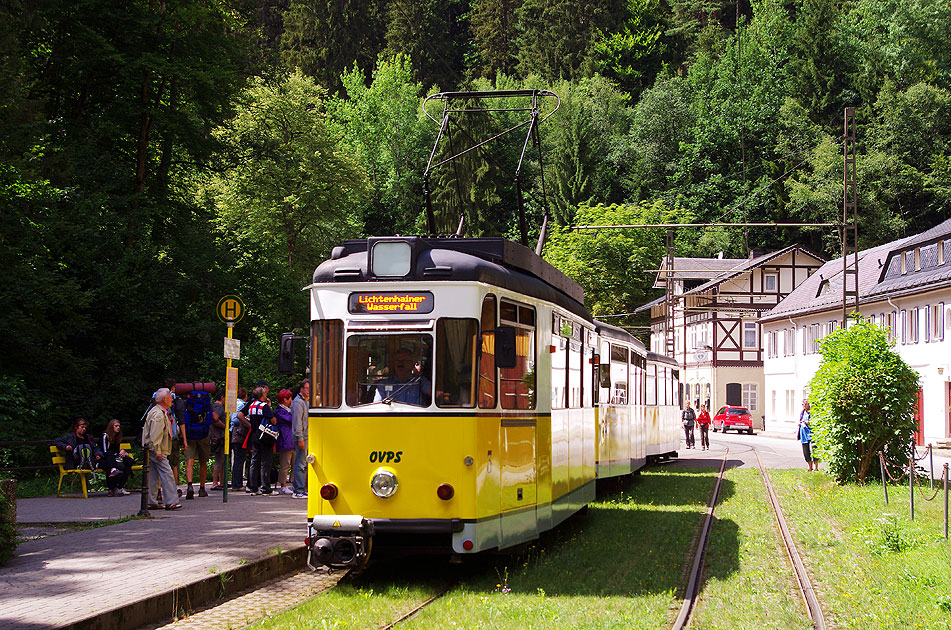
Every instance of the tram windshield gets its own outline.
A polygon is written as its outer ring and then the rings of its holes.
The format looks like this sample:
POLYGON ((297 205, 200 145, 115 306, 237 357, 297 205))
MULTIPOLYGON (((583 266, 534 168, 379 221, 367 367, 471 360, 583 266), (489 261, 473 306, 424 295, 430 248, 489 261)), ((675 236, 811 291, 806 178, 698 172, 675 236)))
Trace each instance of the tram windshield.
POLYGON ((346 397, 348 405, 355 406, 379 402, 390 404, 397 403, 428 408, 432 395, 432 337, 427 334, 367 334, 349 336, 347 343, 347 376, 346 397))

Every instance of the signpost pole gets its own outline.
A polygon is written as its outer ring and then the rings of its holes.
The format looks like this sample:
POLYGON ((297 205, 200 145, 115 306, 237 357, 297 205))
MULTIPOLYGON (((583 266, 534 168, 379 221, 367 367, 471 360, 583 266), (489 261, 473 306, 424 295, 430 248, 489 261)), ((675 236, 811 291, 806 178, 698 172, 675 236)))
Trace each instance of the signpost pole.
MULTIPOLYGON (((223 476, 223 487, 222 491, 223 503, 228 503, 229 475, 230 470, 232 463, 230 453, 230 421, 226 419, 225 424, 223 476)), ((228 357, 226 367, 226 391, 228 388, 228 378, 231 374, 232 366, 232 359, 228 357)), ((227 324, 227 338, 232 340, 234 323, 229 321, 227 324)), ((227 406, 227 401, 230 400, 230 396, 226 395, 226 411, 228 411, 227 406)), ((226 418, 230 418, 229 414, 226 413, 226 418)))
POLYGON ((227 326, 227 336, 224 341, 224 356, 227 361, 226 366, 225 409, 226 415, 229 419, 225 421, 222 481, 223 479, 222 498, 224 503, 228 503, 229 475, 233 464, 230 448, 230 414, 237 411, 236 403, 237 383, 237 369, 232 367, 232 359, 240 359, 240 340, 233 340, 233 328, 243 317, 245 310, 244 302, 235 295, 226 295, 219 300, 216 308, 217 316, 227 326))

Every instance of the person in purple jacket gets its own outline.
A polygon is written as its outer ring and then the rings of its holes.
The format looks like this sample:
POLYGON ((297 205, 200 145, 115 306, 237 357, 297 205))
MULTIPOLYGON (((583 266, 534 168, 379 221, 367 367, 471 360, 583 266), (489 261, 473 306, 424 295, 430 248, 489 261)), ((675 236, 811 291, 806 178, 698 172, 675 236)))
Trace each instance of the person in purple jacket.
POLYGON ((279 457, 279 478, 280 486, 278 493, 285 495, 293 495, 293 490, 287 486, 287 475, 290 470, 295 450, 295 444, 293 434, 292 412, 291 408, 293 395, 289 389, 282 389, 278 394, 278 406, 275 410, 278 428, 280 432, 276 446, 279 457))

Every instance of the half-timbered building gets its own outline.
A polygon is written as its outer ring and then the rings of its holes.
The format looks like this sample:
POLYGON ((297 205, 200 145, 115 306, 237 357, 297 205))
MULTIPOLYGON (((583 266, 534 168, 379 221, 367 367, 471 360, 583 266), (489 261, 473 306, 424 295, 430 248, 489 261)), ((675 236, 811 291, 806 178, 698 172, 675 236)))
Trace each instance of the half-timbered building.
POLYGON ((798 245, 793 245, 764 255, 753 251, 748 259, 702 258, 673 258, 673 268, 668 268, 665 260, 661 264, 653 287, 666 289, 666 282, 672 282, 671 313, 665 297, 644 305, 638 311, 650 310, 651 350, 660 354, 672 354, 680 365, 686 397, 696 404, 706 404, 712 412, 725 405, 742 405, 749 408, 755 424, 761 426, 764 419, 764 375, 763 370, 764 348, 759 319, 814 273, 825 262, 820 256, 798 245))

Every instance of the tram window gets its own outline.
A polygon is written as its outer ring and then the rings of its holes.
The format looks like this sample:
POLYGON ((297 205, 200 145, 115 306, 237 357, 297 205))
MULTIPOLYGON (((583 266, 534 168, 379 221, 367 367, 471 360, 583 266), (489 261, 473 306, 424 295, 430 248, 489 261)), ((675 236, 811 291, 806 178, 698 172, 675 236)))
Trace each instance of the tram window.
POLYGON ((313 322, 312 329, 311 357, 312 375, 311 399, 310 403, 312 407, 333 408, 340 407, 342 398, 340 389, 342 381, 343 349, 343 324, 341 320, 318 320, 313 322))
POLYGON ((377 402, 389 402, 425 407, 429 406, 432 393, 432 336, 423 334, 386 334, 366 335, 351 335, 347 341, 347 360, 346 399, 348 405, 355 406, 377 402))
POLYGON ((518 322, 518 307, 516 304, 502 300, 500 308, 500 316, 501 320, 516 323, 518 322))
POLYGON ((580 408, 582 405, 582 378, 581 373, 583 357, 581 344, 575 341, 568 341, 568 401, 567 406, 570 408, 580 408))
POLYGON ((582 407, 591 407, 594 401, 592 400, 593 390, 593 365, 594 349, 586 343, 583 347, 581 359, 581 363, 582 377, 581 381, 582 395, 582 407))
POLYGON ((479 323, 474 319, 466 319, 442 318, 437 321, 436 332, 435 401, 439 407, 475 407, 475 377, 476 333, 479 323))
POLYGON ((494 331, 497 326, 496 319, 496 299, 494 295, 487 295, 483 301, 481 319, 482 344, 479 365, 479 408, 497 408, 497 379, 495 366, 494 349, 495 336, 494 331))
POLYGON ((657 365, 653 363, 647 364, 646 375, 646 394, 645 401, 646 405, 653 406, 657 405, 657 398, 656 375, 657 365))
POLYGON ((612 403, 622 405, 627 404, 628 380, 628 349, 622 346, 611 344, 611 359, 612 403))
POLYGON ((601 345, 601 349, 599 371, 599 403, 610 404, 611 400, 610 358, 610 345, 604 341, 601 345))
POLYGON ((511 368, 500 368, 500 400, 503 409, 534 409, 536 405, 535 395, 536 387, 535 360, 535 331, 534 327, 535 317, 534 308, 502 300, 500 304, 500 319, 516 324, 514 328, 516 337, 516 365, 511 368))
POLYGON ((562 409, 566 407, 567 370, 568 355, 566 339, 554 333, 551 340, 553 351, 551 354, 551 362, 552 366, 551 377, 551 409, 562 409))

